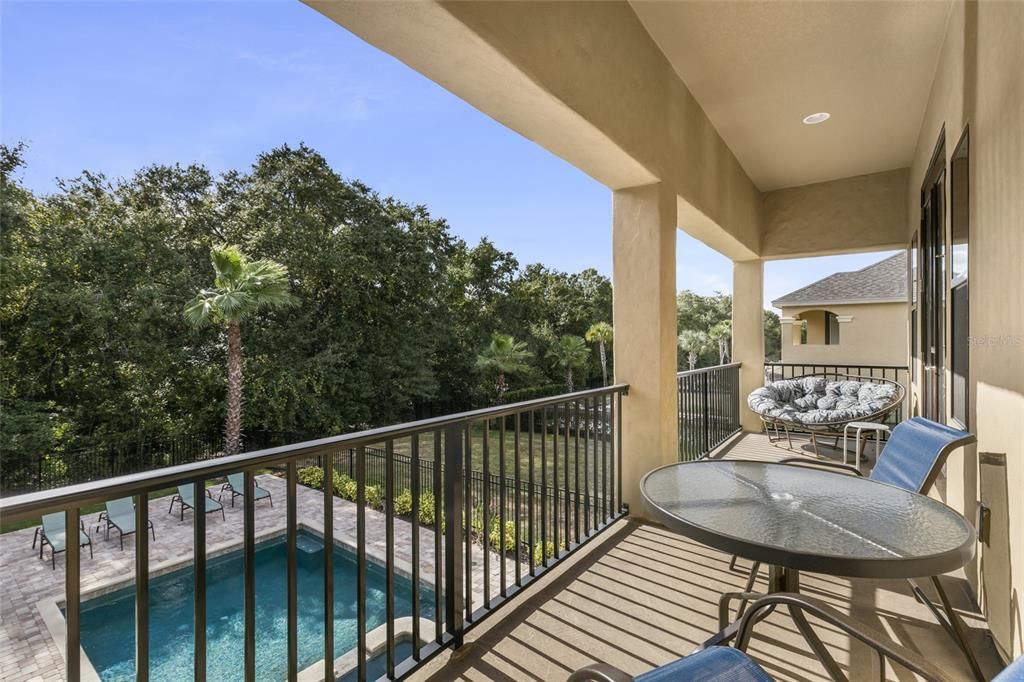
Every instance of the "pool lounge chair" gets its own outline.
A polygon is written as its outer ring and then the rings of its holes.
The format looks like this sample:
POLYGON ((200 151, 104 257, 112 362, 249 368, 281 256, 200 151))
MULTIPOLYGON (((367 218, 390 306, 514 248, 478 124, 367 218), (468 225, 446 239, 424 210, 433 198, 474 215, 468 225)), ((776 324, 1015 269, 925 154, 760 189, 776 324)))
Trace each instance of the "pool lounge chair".
MULTIPOLYGON (((120 549, 123 550, 123 540, 126 535, 133 535, 136 531, 136 518, 134 501, 129 497, 110 500, 105 503, 105 511, 101 512, 97 520, 97 533, 105 522, 105 535, 108 540, 110 528, 115 528, 119 533, 120 549)), ((151 519, 148 523, 148 528, 152 535, 155 542, 155 531, 151 519)))
MULTIPOLYGON (((59 512, 42 515, 42 526, 36 529, 33 544, 33 550, 38 539, 39 543, 39 558, 42 559, 45 545, 49 545, 51 549, 51 568, 55 570, 55 554, 66 551, 65 512, 59 512)), ((90 551, 90 558, 94 557, 91 539, 84 529, 84 522, 80 520, 79 546, 83 547, 88 546, 90 551)))
MULTIPOLYGON (((228 474, 228 481, 221 486, 220 498, 222 498, 224 491, 231 491, 231 505, 233 508, 235 496, 244 496, 245 487, 244 484, 244 473, 228 474)), ((270 492, 266 489, 261 487, 254 481, 254 502, 263 499, 268 499, 272 508, 273 506, 272 497, 270 492)))
MULTIPOLYGON (((175 502, 180 503, 180 520, 183 520, 185 509, 195 509, 195 502, 193 492, 193 484, 177 485, 178 493, 173 496, 170 505, 168 513, 172 513, 175 502)), ((207 489, 205 498, 205 513, 209 514, 218 511, 222 512, 222 520, 225 519, 223 505, 218 501, 213 499, 210 490, 207 489)))

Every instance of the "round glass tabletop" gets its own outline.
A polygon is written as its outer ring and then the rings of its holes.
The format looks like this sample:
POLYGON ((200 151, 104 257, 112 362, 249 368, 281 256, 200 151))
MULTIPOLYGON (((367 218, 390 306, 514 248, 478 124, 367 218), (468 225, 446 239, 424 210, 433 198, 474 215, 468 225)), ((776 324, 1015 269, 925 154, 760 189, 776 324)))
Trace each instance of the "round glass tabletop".
POLYGON ((670 529, 714 548, 753 560, 790 568, 850 577, 883 578, 924 577, 946 573, 961 567, 975 555, 975 530, 964 517, 936 500, 887 484, 853 476, 805 467, 760 462, 720 460, 672 464, 649 472, 640 485, 649 512, 670 529))

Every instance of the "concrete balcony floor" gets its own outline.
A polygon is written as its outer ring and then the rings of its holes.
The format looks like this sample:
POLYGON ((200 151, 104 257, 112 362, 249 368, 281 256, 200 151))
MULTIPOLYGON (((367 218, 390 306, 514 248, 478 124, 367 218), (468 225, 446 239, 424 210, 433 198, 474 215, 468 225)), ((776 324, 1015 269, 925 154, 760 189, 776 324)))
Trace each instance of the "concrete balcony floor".
MULTIPOLYGON (((562 680, 573 671, 596 660, 609 663, 635 675, 689 653, 717 628, 717 598, 722 592, 742 589, 746 575, 729 569, 729 556, 701 545, 658 526, 631 519, 619 522, 591 545, 535 585, 532 592, 473 631, 460 651, 443 655, 413 677, 418 680, 562 680)), ((969 670, 960 653, 925 607, 915 601, 905 581, 853 580, 807 573, 800 576, 804 593, 819 598, 923 654, 955 680, 970 680, 969 670)), ((786 613, 778 610, 757 626, 749 651, 776 679, 806 682, 829 679, 786 613)), ((868 648, 827 626, 814 628, 852 680, 878 680, 878 660, 868 648)), ((968 600, 962 575, 945 576, 945 585, 971 629, 972 642, 984 669, 993 676, 1001 665, 980 617, 968 600)), ((714 454, 718 457, 777 459, 795 453, 771 444, 763 434, 743 434, 714 454)), ((905 670, 889 667, 886 679, 907 680, 916 677, 905 670)), ((793 450, 810 448, 805 439, 796 439, 793 450)), ((822 447, 822 455, 834 457, 839 453, 822 447)), ((757 590, 766 588, 763 574, 757 590)), ((750 565, 741 560, 739 570, 750 565)))

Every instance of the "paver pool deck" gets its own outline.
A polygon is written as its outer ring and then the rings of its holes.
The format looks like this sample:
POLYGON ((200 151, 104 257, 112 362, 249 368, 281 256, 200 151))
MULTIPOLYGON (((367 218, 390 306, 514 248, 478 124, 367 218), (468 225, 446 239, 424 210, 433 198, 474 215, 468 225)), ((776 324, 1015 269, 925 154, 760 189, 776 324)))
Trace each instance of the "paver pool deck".
MULTIPOLYGON (((48 547, 41 561, 37 545, 33 550, 33 527, 0 535, 0 681, 17 682, 64 679, 63 642, 56 642, 45 619, 55 611, 45 605, 64 598, 65 554, 57 554, 56 569, 52 571, 48 547)), ((117 585, 132 584, 134 575, 135 536, 126 537, 124 551, 120 550, 116 530, 106 539, 103 530, 96 531, 98 512, 82 516, 93 543, 93 556, 90 560, 88 548, 82 548, 81 571, 82 600, 117 585)), ((149 512, 157 539, 149 544, 151 572, 158 573, 191 563, 193 551, 191 510, 180 520, 177 506, 168 514, 171 496, 150 499, 149 512)), ((243 539, 243 507, 240 497, 232 508, 229 494, 224 494, 224 520, 219 513, 207 514, 207 551, 210 556, 242 547, 243 539)), ((262 500, 255 504, 256 537, 280 534, 285 525, 285 480, 266 474, 257 476, 258 484, 272 492, 274 507, 262 500)), ((297 522, 315 529, 323 528, 323 492, 301 486, 297 486, 297 522)), ((335 542, 356 546, 357 506, 353 503, 334 497, 333 513, 335 542)), ((408 520, 395 518, 395 569, 407 573, 411 570, 412 526, 408 520)), ((381 512, 367 511, 367 554, 384 563, 386 518, 381 512)), ((434 535, 431 529, 421 526, 419 560, 422 580, 432 583, 434 572, 434 535)), ((476 546, 474 566, 474 603, 479 604, 483 593, 482 547, 476 546)), ((492 552, 490 564, 492 596, 500 591, 500 558, 492 552)), ((515 562, 506 558, 507 580, 514 580, 515 562)), ((220 486, 209 487, 216 499, 220 486)))

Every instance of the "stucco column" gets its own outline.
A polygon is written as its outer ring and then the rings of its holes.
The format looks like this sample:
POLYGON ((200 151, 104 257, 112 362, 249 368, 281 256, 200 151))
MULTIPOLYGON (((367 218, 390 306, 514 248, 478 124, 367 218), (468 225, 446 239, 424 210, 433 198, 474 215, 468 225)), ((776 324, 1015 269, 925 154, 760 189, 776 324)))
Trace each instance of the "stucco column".
POLYGON ((762 428, 759 418, 746 407, 746 398, 754 389, 764 384, 763 292, 763 260, 758 260, 734 261, 733 267, 732 352, 732 362, 742 362, 740 373, 740 422, 744 431, 758 431, 762 428))
POLYGON ((677 218, 675 194, 660 183, 615 191, 613 198, 613 320, 615 332, 614 365, 616 383, 629 383, 629 395, 623 399, 622 428, 623 462, 623 493, 633 515, 643 515, 643 508, 639 490, 639 479, 652 468, 677 460, 675 379, 677 362, 676 349, 675 257, 677 218))

